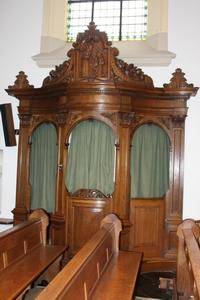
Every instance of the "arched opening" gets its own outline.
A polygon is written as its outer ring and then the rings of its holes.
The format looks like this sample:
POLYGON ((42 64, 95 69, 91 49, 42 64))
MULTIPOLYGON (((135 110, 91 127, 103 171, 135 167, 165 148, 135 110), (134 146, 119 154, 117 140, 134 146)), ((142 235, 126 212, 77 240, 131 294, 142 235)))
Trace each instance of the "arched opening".
POLYGON ((94 189, 98 190, 107 196, 111 195, 114 190, 114 177, 115 155, 115 136, 112 129, 108 125, 98 120, 90 119, 81 122, 73 129, 70 138, 68 157, 68 161, 65 179, 66 187, 71 194, 80 189, 94 189))
POLYGON ((137 128, 134 134, 132 139, 131 158, 131 165, 130 169, 131 173, 131 198, 150 198, 163 197, 167 191, 169 187, 169 172, 170 150, 170 141, 168 136, 164 130, 160 127, 154 124, 150 123, 148 124, 144 124, 137 128))
POLYGON ((31 209, 42 208, 49 212, 54 212, 55 206, 56 184, 57 160, 57 132, 55 126, 51 123, 43 123, 36 128, 31 137, 30 161, 29 178, 30 183, 31 187, 31 203, 30 205, 31 209))

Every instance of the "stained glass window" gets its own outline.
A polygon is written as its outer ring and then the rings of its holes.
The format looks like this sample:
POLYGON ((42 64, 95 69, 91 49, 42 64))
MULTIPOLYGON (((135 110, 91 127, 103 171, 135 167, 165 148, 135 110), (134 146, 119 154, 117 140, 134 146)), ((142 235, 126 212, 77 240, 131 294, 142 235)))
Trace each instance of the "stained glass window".
POLYGON ((70 42, 75 40, 78 33, 83 31, 91 21, 94 21, 100 31, 106 31, 109 40, 117 41, 122 40, 145 40, 147 33, 147 20, 148 4, 148 0, 115 0, 111 1, 107 0, 68 0, 67 35, 67 41, 70 42))

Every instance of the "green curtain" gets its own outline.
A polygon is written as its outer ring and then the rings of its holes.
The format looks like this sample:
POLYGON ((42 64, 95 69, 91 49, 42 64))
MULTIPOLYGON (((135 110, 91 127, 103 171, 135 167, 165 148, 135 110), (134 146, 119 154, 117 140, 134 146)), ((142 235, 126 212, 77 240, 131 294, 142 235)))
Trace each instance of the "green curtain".
POLYGON ((80 122, 73 130, 71 136, 68 158, 65 183, 69 192, 74 192, 79 189, 83 188, 90 189, 97 189, 106 195, 111 194, 114 189, 114 167, 115 145, 115 137, 111 128, 102 122, 97 120, 89 120, 80 122))
POLYGON ((146 124, 141 126, 135 131, 132 142, 131 155, 131 197, 138 198, 161 197, 165 194, 169 187, 169 176, 170 142, 168 135, 159 126, 152 124, 146 124))
POLYGON ((38 208, 42 208, 49 212, 53 212, 55 207, 55 194, 56 182, 57 160, 57 134, 56 129, 54 125, 50 123, 43 123, 36 129, 32 135, 31 143, 30 160, 30 171, 29 176, 31 188, 31 208, 34 209, 38 208))

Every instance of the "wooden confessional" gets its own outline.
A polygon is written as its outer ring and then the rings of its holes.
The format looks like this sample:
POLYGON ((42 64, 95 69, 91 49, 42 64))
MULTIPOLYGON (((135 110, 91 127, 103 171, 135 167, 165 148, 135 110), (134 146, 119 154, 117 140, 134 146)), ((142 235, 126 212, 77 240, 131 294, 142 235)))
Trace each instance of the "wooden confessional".
POLYGON ((78 34, 77 39, 72 48, 68 53, 68 60, 50 72, 49 76, 43 80, 42 88, 35 88, 30 85, 24 72, 19 72, 15 83, 7 89, 8 94, 14 96, 19 99, 19 116, 20 122, 17 179, 16 206, 13 211, 15 224, 26 220, 31 210, 31 189, 29 181, 31 138, 37 127, 43 123, 49 123, 55 126, 57 133, 57 144, 58 148, 55 202, 55 209, 50 215, 51 224, 50 235, 52 243, 62 244, 67 242, 71 254, 75 253, 91 236, 99 227, 100 222, 107 213, 113 212, 122 220, 123 226, 120 247, 124 249, 142 251, 145 259, 160 261, 176 260, 177 240, 176 235, 177 227, 182 219, 183 185, 184 129, 185 120, 187 113, 187 100, 196 94, 197 90, 192 84, 188 84, 181 69, 176 69, 169 83, 160 88, 154 87, 153 80, 140 69, 132 64, 128 64, 118 58, 118 50, 112 47, 105 33, 97 30, 94 23, 90 23, 87 30, 83 33, 78 34), (112 195, 106 195, 95 189, 81 189, 73 193, 69 193, 65 185, 64 179, 68 161, 68 153, 69 137, 74 127, 82 121, 90 119, 94 119, 102 121, 112 129, 115 135, 116 158, 115 175, 115 187, 112 195), (170 140, 170 163, 169 172, 170 182, 168 191, 160 198, 143 199, 130 197, 130 154, 132 137, 136 129, 145 124, 156 124, 165 131, 170 140))

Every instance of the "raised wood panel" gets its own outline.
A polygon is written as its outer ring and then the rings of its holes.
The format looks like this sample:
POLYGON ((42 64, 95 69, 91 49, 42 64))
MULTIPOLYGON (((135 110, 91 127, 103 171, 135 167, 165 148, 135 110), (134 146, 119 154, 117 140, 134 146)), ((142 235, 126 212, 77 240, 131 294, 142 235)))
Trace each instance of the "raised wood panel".
POLYGON ((69 248, 73 254, 79 250, 99 229, 101 221, 104 217, 109 211, 110 199, 103 200, 89 199, 74 199, 69 199, 70 203, 69 208, 70 209, 69 213, 70 217, 68 227, 69 225, 69 237, 70 235, 69 244, 69 248))
POLYGON ((164 199, 144 199, 146 200, 140 199, 131 199, 130 216, 130 221, 132 224, 130 231, 130 250, 141 251, 143 252, 145 257, 153 257, 160 256, 163 251, 163 245, 161 242, 164 237, 164 207, 165 203, 164 199))

